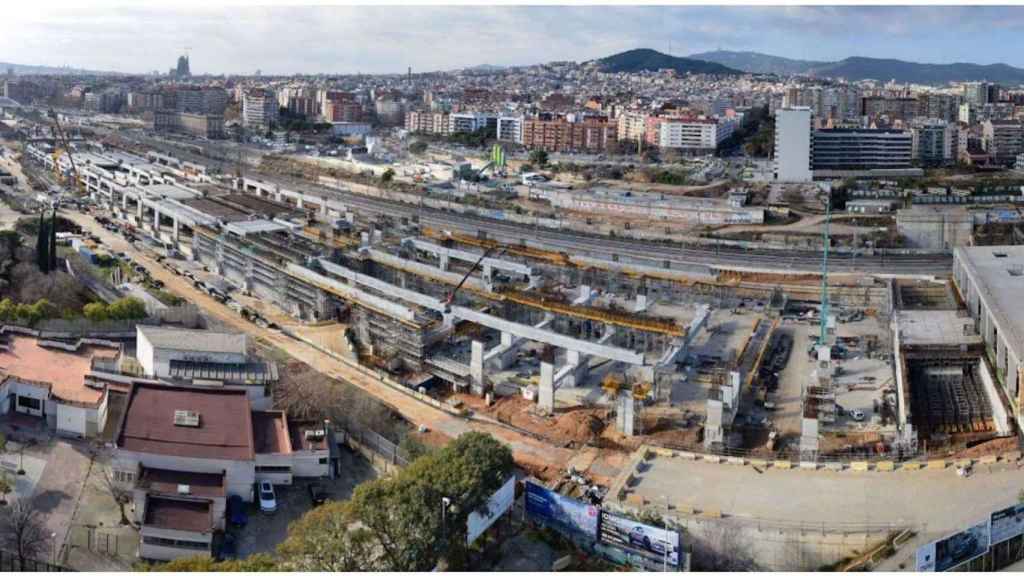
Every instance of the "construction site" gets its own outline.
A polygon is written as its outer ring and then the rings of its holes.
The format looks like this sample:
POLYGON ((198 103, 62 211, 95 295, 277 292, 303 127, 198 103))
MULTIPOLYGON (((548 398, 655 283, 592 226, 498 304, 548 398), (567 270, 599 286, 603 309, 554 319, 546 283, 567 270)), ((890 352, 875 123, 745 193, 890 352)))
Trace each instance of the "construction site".
MULTIPOLYGON (((334 330, 363 365, 379 369, 410 389, 497 420, 561 446, 588 445, 633 448, 643 443, 679 449, 803 459, 911 456, 928 449, 963 448, 1013 432, 1007 404, 996 408, 982 349, 965 327, 973 322, 958 306, 953 289, 940 282, 829 271, 827 249, 819 273, 669 263, 660 266, 628 254, 543 248, 528 241, 510 242, 422 221, 420 215, 385 211, 369 200, 320 184, 288 185, 241 176, 216 180, 196 166, 164 154, 103 150, 80 155, 82 190, 110 212, 112 224, 159 246, 167 256, 195 264, 223 301, 243 315, 260 316, 246 301, 267 305, 322 332, 334 330), (951 313, 964 322, 958 339, 934 342, 928 339, 944 332, 951 313)), ((70 172, 67 158, 48 153, 44 143, 34 143, 27 154, 48 169, 70 172)))

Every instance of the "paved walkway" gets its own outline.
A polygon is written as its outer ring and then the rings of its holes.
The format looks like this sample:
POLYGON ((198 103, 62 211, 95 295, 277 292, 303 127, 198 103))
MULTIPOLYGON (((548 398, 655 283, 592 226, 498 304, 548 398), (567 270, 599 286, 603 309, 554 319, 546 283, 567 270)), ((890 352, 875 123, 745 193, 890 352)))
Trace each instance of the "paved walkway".
POLYGON ((37 484, 34 495, 35 503, 42 513, 46 534, 53 534, 54 544, 57 549, 65 542, 74 514, 90 468, 90 456, 84 445, 74 445, 58 440, 56 444, 50 451, 49 457, 41 478, 37 484))
POLYGON ((752 467, 710 463, 674 458, 658 457, 648 462, 649 468, 639 474, 634 491, 652 503, 662 502, 664 494, 675 507, 689 506, 699 511, 716 510, 729 517, 745 517, 771 523, 852 530, 867 525, 891 524, 910 528, 919 533, 920 543, 939 537, 986 519, 990 511, 1016 503, 1024 475, 1013 465, 990 469, 980 466, 970 478, 959 478, 954 469, 881 472, 782 470, 771 468, 759 472, 752 467))

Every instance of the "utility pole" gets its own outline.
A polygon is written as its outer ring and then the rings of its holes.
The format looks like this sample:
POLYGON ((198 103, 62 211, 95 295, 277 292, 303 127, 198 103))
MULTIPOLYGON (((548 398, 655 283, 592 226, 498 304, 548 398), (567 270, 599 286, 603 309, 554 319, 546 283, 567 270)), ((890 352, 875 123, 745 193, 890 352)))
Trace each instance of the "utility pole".
POLYGON ((827 320, 830 312, 830 308, 827 279, 828 279, 828 262, 830 238, 831 198, 831 190, 828 191, 826 199, 826 215, 822 238, 823 240, 823 249, 821 273, 821 302, 820 325, 818 344, 820 346, 826 345, 827 331, 827 320))

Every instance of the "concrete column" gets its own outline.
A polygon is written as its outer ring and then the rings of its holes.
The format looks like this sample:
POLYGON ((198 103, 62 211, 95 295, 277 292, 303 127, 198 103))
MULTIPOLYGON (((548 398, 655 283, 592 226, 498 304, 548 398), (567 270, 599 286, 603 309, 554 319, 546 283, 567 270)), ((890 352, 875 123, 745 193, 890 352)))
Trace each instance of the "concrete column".
POLYGON ((647 301, 647 297, 646 293, 639 293, 636 300, 635 311, 640 312, 646 311, 648 306, 647 301))
POLYGON ((137 198, 137 218, 139 226, 143 225, 142 224, 143 214, 143 204, 140 198, 137 198))
POLYGON ((501 345, 507 346, 511 346, 513 343, 515 338, 513 334, 508 332, 501 332, 500 341, 501 345))
POLYGON ((303 199, 301 195, 297 195, 296 198, 296 204, 297 208, 302 209, 304 205, 303 203, 303 199))
POLYGON ((122 194, 122 199, 121 197, 122 205, 122 211, 127 211, 127 194, 122 194))
POLYGON ((154 231, 159 239, 160 225, 160 213, 158 209, 154 208, 154 231))
POLYGON ((474 339, 471 344, 471 352, 470 375, 474 392, 483 394, 483 365, 484 343, 474 339))
POLYGON ((176 245, 179 241, 179 230, 180 226, 178 218, 172 218, 172 228, 173 232, 172 233, 173 241, 176 245))
POLYGON ((446 272, 449 268, 449 257, 447 253, 440 253, 439 256, 439 269, 446 272))
POLYGON ((617 427, 624 435, 629 436, 635 435, 634 417, 635 407, 635 402, 631 390, 623 390, 619 395, 619 404, 617 412, 617 427))
POLYGON ((322 199, 321 207, 320 211, 321 215, 326 216, 328 212, 327 200, 326 199, 322 199))
POLYGON ((1005 344, 1004 338, 1001 337, 997 339, 995 345, 996 359, 997 375, 1000 370, 1006 369, 1006 354, 1007 350, 1005 344))
POLYGON ((554 365, 548 362, 542 362, 540 374, 538 396, 538 402, 540 410, 548 415, 554 413, 554 365))

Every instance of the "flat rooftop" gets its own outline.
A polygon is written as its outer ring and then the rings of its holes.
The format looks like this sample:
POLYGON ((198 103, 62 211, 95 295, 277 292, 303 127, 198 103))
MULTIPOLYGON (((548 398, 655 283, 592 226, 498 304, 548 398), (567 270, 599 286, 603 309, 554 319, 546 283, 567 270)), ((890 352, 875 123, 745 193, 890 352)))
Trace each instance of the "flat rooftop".
POLYGON ((990 246, 986 247, 960 247, 955 249, 955 258, 963 263, 1000 330, 1006 336, 1018 357, 1024 357, 1024 306, 1021 306, 1021 298, 1024 293, 1024 246, 990 246))
POLYGON ((211 532, 213 524, 210 501, 202 501, 182 500, 150 496, 146 501, 146 510, 143 524, 150 527, 195 532, 211 532))
POLYGON ((209 498, 225 496, 224 478, 223 474, 185 472, 182 471, 143 467, 139 480, 139 486, 154 494, 178 495, 180 486, 189 486, 189 496, 205 497, 209 498))
POLYGON ((119 449, 145 453, 192 458, 233 460, 253 460, 254 448, 251 408, 245 390, 213 389, 152 384, 135 384, 129 396, 117 442, 119 449), (198 426, 184 426, 175 423, 175 411, 188 411, 198 413, 198 426))
POLYGON ((906 310, 897 312, 897 321, 900 333, 900 344, 904 346, 951 346, 980 344, 982 340, 981 336, 976 332, 973 318, 961 315, 955 310, 906 310))
POLYGON ((246 351, 247 338, 245 334, 225 333, 203 330, 140 325, 136 326, 139 335, 144 337, 155 348, 160 348, 187 351, 217 353, 232 353, 244 355, 246 351))
POLYGON ((277 453, 291 453, 292 447, 288 433, 288 426, 284 411, 253 411, 252 416, 253 435, 255 451, 260 454, 277 453))
POLYGON ((11 336, 8 341, 8 349, 0 352, 0 374, 26 380, 49 383, 53 395, 63 400, 72 402, 94 404, 102 398, 102 391, 85 386, 85 375, 91 371, 91 357, 113 358, 117 352, 84 345, 78 353, 73 353, 39 346, 35 338, 23 336, 11 336))
POLYGON ((247 213, 232 207, 211 200, 206 198, 194 198, 181 201, 184 205, 210 216, 217 218, 224 221, 232 221, 245 220, 250 216, 247 213))

